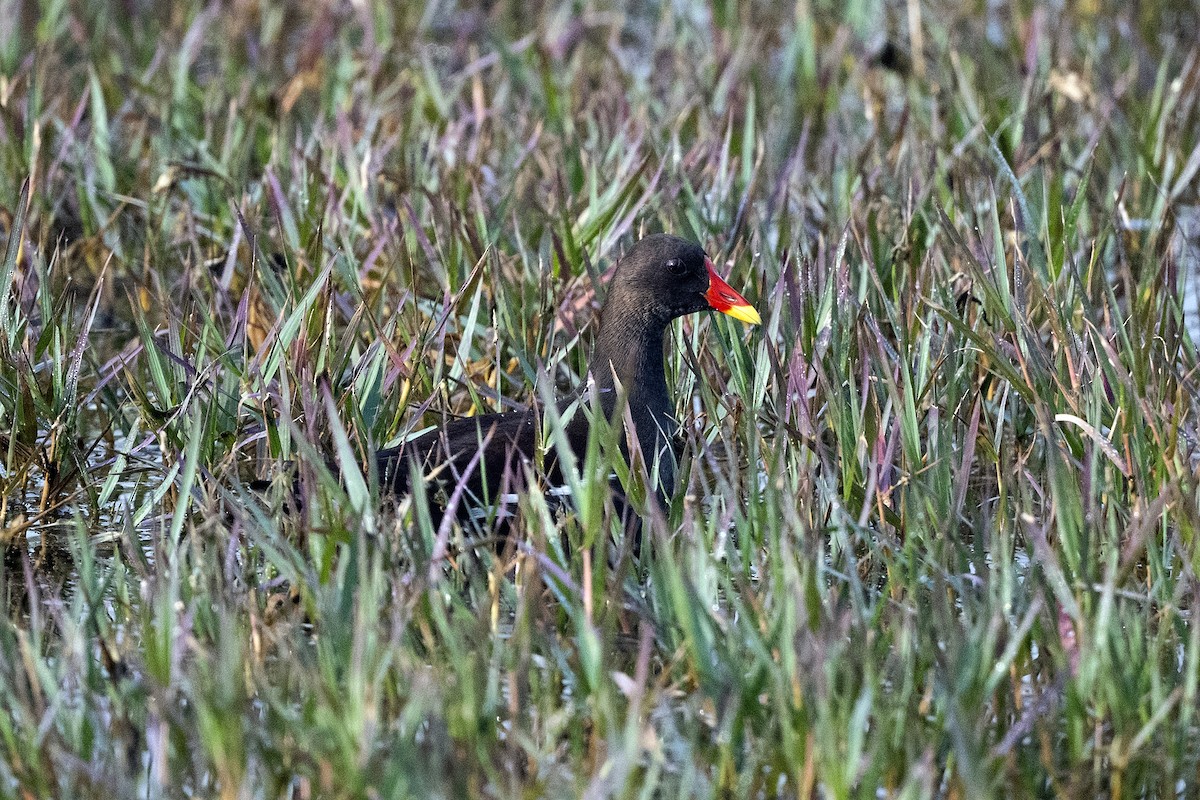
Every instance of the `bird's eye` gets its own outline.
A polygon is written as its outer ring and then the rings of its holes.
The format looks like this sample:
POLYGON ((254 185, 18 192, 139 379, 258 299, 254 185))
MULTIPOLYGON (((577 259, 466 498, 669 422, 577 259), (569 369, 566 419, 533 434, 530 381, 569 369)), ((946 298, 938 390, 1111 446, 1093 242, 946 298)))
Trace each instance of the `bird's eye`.
POLYGON ((673 257, 666 262, 665 267, 670 274, 678 276, 683 274, 685 270, 682 261, 673 257))

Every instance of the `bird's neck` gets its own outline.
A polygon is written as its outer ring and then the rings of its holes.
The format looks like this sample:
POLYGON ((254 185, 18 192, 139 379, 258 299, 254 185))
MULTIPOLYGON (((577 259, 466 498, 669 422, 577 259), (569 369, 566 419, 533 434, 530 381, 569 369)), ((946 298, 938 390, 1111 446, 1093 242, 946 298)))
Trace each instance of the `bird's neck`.
MULTIPOLYGON (((667 386, 663 358, 664 338, 668 322, 655 319, 646 309, 610 299, 601 315, 600 326, 589 368, 589 380, 596 391, 602 411, 612 422, 622 392, 647 468, 657 475, 657 495, 661 501, 670 497, 674 489, 676 468, 673 443, 677 429, 673 402, 667 386)), ((629 453, 623 440, 622 449, 628 458, 629 453)))
POLYGON ((650 319, 626 315, 602 320, 589 367, 590 377, 601 394, 606 410, 611 413, 610 404, 614 402, 618 392, 624 391, 631 410, 636 415, 645 407, 657 416, 663 414, 670 415, 671 404, 666 382, 663 357, 663 340, 667 325, 650 319))

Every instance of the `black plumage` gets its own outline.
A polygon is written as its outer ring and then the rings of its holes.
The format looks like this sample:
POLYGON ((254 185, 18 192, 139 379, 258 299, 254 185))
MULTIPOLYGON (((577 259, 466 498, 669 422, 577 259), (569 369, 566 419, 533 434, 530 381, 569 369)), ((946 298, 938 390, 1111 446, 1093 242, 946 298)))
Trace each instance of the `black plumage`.
MULTIPOLYGON (((675 456, 673 448, 677 427, 664 369, 663 351, 666 329, 673 319, 702 310, 717 309, 753 324, 760 320, 744 299, 720 279, 702 248, 681 238, 660 234, 643 238, 617 263, 601 313, 587 380, 579 395, 559 402, 559 412, 568 412, 563 427, 570 448, 582 462, 589 436, 588 414, 581 408, 568 409, 576 400, 598 404, 598 410, 621 431, 621 420, 613 417, 619 408, 626 408, 633 427, 620 437, 622 453, 629 459, 631 442, 636 442, 660 500, 669 498, 675 487, 675 456)), ((482 507, 495 506, 522 489, 526 466, 537 454, 542 408, 534 406, 524 410, 459 419, 394 448, 378 451, 377 464, 385 486, 398 494, 408 493, 413 462, 426 482, 438 518, 450 504, 459 518, 468 519, 482 507)), ((554 448, 545 452, 544 473, 552 487, 563 482, 554 448)))

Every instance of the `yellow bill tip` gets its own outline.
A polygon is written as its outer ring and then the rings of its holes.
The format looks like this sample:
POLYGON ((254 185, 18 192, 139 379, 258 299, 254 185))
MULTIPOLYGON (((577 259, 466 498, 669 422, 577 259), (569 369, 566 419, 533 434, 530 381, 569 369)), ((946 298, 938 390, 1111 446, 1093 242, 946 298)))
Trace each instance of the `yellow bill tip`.
POLYGON ((748 304, 733 305, 726 309, 722 309, 722 312, 734 318, 746 323, 754 325, 761 324, 762 320, 759 314, 755 308, 748 304))

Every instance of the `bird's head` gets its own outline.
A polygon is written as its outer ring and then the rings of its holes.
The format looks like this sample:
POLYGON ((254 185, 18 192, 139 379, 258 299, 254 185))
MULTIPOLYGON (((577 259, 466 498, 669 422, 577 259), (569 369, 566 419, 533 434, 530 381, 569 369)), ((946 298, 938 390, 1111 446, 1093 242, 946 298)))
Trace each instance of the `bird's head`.
MULTIPOLYGON (((626 306, 632 304, 664 322, 692 313, 705 310, 716 310, 748 323, 757 324, 761 322, 759 314, 746 300, 718 275, 711 260, 699 245, 673 235, 655 234, 638 241, 619 262, 611 284, 609 301, 626 306)), ((634 309, 624 308, 622 313, 632 313, 634 309)))

